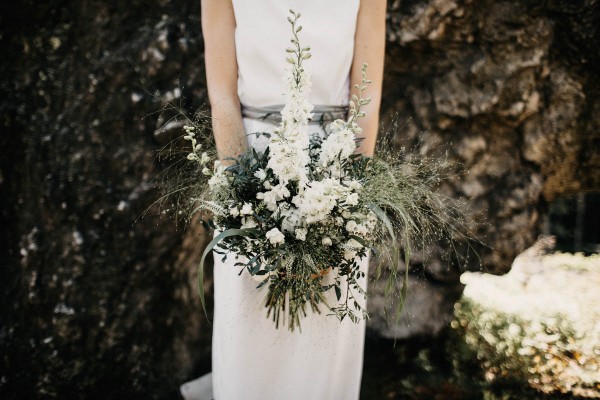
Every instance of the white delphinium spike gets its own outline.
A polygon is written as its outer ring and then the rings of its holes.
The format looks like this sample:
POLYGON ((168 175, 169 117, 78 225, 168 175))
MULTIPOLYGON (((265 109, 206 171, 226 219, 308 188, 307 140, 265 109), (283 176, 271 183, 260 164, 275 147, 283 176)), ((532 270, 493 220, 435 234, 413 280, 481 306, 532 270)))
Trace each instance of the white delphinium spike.
POLYGON ((267 165, 281 182, 297 181, 299 190, 302 190, 307 181, 306 171, 310 158, 308 151, 309 143, 309 137, 307 133, 308 120, 312 117, 313 106, 308 100, 311 85, 310 76, 301 63, 310 57, 309 48, 301 48, 297 34, 302 28, 295 25, 300 14, 294 14, 288 19, 292 26, 294 47, 287 50, 291 54, 295 55, 287 57, 288 65, 285 76, 286 86, 286 103, 282 111, 282 122, 271 137, 269 146, 270 150, 269 160, 267 165))
MULTIPOLYGON (((347 121, 337 120, 331 123, 329 127, 330 133, 328 137, 322 143, 319 156, 319 163, 324 167, 330 165, 339 157, 340 162, 345 160, 353 154, 356 149, 356 136, 361 134, 362 130, 355 121, 365 116, 362 107, 370 103, 370 98, 363 98, 363 93, 371 82, 366 77, 367 64, 363 64, 362 69, 362 80, 361 85, 355 85, 359 95, 353 94, 352 99, 349 103, 349 110, 350 116, 347 121)), ((333 168, 330 172, 335 176, 337 169, 333 168)))

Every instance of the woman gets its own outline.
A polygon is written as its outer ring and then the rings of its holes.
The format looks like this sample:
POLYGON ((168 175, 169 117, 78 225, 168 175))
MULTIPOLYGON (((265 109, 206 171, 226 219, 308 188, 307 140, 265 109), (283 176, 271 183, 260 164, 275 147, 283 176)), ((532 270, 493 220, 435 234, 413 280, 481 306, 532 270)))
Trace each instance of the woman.
MULTIPOLYGON (((361 83, 361 65, 368 62, 368 77, 373 81, 364 95, 373 99, 364 109, 368 117, 359 120, 363 131, 363 139, 356 151, 371 156, 374 150, 377 136, 385 42, 385 0, 202 0, 202 26, 205 44, 205 62, 214 133, 220 159, 241 154, 250 146, 263 150, 266 138, 247 134, 272 130, 278 122, 272 120, 273 112, 284 102, 282 78, 285 64, 285 50, 289 45, 291 29, 287 19, 289 8, 303 14, 299 22, 303 27, 300 37, 303 46, 311 46, 312 58, 305 63, 313 82, 310 100, 315 106, 315 120, 324 117, 344 118, 351 88, 361 83)), ((265 293, 256 289, 256 282, 247 274, 238 275, 239 269, 231 255, 224 261, 215 254, 214 275, 213 369, 212 381, 215 400, 246 399, 336 399, 358 399, 362 369, 365 322, 338 321, 335 317, 311 313, 302 320, 302 331, 291 332, 283 326, 276 330, 274 322, 267 318, 263 301, 265 293)), ((318 125, 310 125, 311 130, 324 134, 323 128, 318 125)), ((361 268, 368 269, 368 260, 363 260, 361 268)))

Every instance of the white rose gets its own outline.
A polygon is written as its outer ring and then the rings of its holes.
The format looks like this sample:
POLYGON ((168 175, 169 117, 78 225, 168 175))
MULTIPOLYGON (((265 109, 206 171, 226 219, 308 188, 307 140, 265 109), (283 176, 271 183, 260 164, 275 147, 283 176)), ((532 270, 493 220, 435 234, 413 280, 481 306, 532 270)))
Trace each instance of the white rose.
POLYGON ((331 238, 327 237, 323 237, 321 243, 325 246, 330 246, 332 245, 332 241, 331 238))
POLYGON ((353 220, 351 220, 347 222, 346 226, 346 230, 351 233, 353 233, 357 228, 357 223, 353 220))
POLYGON ((285 237, 283 233, 277 228, 272 229, 266 233, 266 237, 271 243, 272 244, 276 246, 285 242, 285 237))
POLYGON ((230 216, 231 214, 234 218, 235 217, 239 216, 240 212, 238 208, 236 207, 234 207, 229 210, 230 216))
POLYGON ((240 209, 240 214, 245 215, 251 215, 253 212, 252 205, 248 203, 244 203, 244 204, 241 210, 240 209))

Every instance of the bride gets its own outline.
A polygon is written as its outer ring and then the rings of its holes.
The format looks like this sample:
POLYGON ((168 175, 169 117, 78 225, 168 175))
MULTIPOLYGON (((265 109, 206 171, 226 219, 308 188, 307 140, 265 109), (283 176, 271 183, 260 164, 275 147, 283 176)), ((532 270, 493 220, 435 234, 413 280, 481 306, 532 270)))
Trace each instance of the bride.
MULTIPOLYGON (((256 137, 250 133, 272 131, 279 123, 285 88, 282 79, 285 66, 285 49, 289 46, 290 28, 287 18, 289 8, 301 13, 302 44, 311 48, 312 58, 305 64, 312 80, 310 102, 315 105, 311 133, 325 134, 325 125, 333 119, 346 118, 348 100, 354 85, 362 83, 361 65, 368 62, 368 76, 373 82, 363 96, 373 99, 364 109, 367 116, 359 120, 364 135, 356 151, 369 156, 373 155, 377 135, 384 57, 386 0, 202 0, 202 28, 205 46, 205 64, 214 135, 220 160, 241 154, 250 146, 263 151, 267 144, 265 136, 256 137)), ((291 332, 283 326, 278 329, 266 315, 263 290, 256 290, 257 284, 248 273, 239 275, 235 255, 230 253, 224 261, 221 255, 214 254, 214 309, 212 359, 213 373, 182 386, 182 393, 186 399, 247 400, 329 399, 334 400, 358 399, 362 372, 365 322, 354 323, 347 319, 340 321, 323 310, 322 314, 310 313, 302 320, 302 330, 291 332), (212 389, 212 394, 199 395, 203 385, 212 389)), ((368 259, 363 259, 360 266, 365 272, 368 267, 368 259)))

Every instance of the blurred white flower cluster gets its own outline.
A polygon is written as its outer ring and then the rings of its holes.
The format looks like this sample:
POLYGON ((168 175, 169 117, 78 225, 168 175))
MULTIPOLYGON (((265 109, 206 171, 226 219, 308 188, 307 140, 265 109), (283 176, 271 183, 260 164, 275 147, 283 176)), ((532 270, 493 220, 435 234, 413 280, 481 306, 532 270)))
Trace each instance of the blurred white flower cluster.
POLYGON ((523 381, 541 392, 550 393, 568 393, 576 396, 596 398, 600 397, 600 294, 598 290, 600 255, 585 256, 581 254, 555 253, 537 257, 525 256, 527 252, 516 259, 512 270, 504 276, 496 276, 479 273, 464 273, 460 280, 467 285, 463 297, 455 307, 456 320, 452 322, 452 327, 463 334, 466 355, 473 352, 484 368, 486 379, 491 381, 505 377, 523 381))

